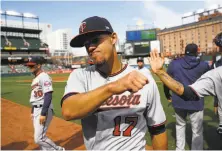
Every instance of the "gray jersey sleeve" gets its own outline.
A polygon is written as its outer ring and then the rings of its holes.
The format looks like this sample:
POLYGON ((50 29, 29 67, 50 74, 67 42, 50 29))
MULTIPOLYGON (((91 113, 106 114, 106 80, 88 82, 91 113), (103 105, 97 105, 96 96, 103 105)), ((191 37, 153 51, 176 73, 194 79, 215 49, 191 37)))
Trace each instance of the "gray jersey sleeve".
POLYGON ((146 118, 148 126, 154 127, 157 126, 161 125, 165 123, 166 119, 165 113, 162 106, 160 98, 160 94, 157 86, 153 78, 148 78, 149 80, 149 86, 150 88, 148 89, 149 91, 147 98, 148 100, 147 105, 147 109, 146 118))
POLYGON ((197 94, 199 97, 210 96, 208 95, 214 96, 218 96, 220 99, 220 95, 222 95, 219 93, 222 88, 222 83, 221 79, 222 75, 222 67, 220 67, 209 71, 200 77, 196 82, 189 86, 197 93, 197 94))
POLYGON ((65 89, 64 96, 70 93, 82 93, 86 92, 85 88, 85 84, 84 83, 86 82, 84 78, 85 77, 83 73, 83 69, 77 69, 73 71, 70 75, 67 82, 65 89))
POLYGON ((40 81, 41 79, 42 89, 43 93, 45 93, 53 91, 52 83, 52 79, 51 78, 48 74, 44 73, 45 74, 41 75, 40 81))

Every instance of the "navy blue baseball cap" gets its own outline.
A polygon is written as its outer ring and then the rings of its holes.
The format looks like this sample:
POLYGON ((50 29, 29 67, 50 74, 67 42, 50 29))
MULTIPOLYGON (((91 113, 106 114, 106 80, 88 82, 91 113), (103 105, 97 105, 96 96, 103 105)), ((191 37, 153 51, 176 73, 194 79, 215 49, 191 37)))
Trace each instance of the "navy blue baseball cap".
POLYGON ((104 34, 105 33, 110 34, 114 32, 112 27, 108 20, 104 18, 96 16, 92 16, 94 17, 90 17, 82 21, 82 22, 79 28, 79 35, 76 36, 71 40, 70 45, 72 47, 83 47, 86 40, 100 34, 104 34))
POLYGON ((137 62, 144 62, 143 58, 142 57, 138 57, 137 60, 137 62))
POLYGON ((192 43, 190 44, 188 44, 185 48, 185 55, 192 56, 197 56, 198 50, 198 46, 196 44, 192 43))
POLYGON ((40 64, 43 64, 45 61, 44 57, 38 56, 34 56, 30 57, 28 62, 24 64, 26 65, 24 66, 32 66, 40 64))

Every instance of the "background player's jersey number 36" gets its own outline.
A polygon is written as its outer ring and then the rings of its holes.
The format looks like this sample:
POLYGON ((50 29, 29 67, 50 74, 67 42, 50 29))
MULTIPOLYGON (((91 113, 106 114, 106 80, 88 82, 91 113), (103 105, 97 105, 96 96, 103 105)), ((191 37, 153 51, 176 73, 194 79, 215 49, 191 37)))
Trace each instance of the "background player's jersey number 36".
POLYGON ((42 97, 43 96, 43 92, 40 88, 39 90, 35 90, 34 93, 34 97, 37 98, 42 97))

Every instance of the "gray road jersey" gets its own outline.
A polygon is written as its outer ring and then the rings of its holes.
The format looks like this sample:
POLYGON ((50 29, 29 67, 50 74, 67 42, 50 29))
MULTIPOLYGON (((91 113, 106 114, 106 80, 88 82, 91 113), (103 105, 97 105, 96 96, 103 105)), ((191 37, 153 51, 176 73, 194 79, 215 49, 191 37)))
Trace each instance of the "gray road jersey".
MULTIPOLYGON (((190 85, 200 97, 209 96, 207 95, 217 96, 218 100, 219 113, 219 117, 222 118, 222 66, 220 67, 219 67, 209 71, 200 77, 194 84, 190 85)), ((222 119, 220 119, 220 124, 222 124, 222 119)))
POLYGON ((47 73, 43 72, 41 72, 38 76, 34 78, 32 82, 31 87, 32 88, 30 98, 30 102, 32 105, 36 105, 43 104, 44 100, 44 95, 45 93, 53 91, 52 83, 52 79, 51 78, 47 73))
POLYGON ((144 67, 140 69, 137 67, 136 69, 141 72, 144 72, 146 74, 144 75, 149 74, 151 75, 151 74, 150 70, 145 67, 144 67))
MULTIPOLYGON (((128 91, 123 93, 119 95, 114 95, 105 101, 107 102, 100 106, 98 110, 90 115, 82 119, 82 124, 84 136, 84 141, 87 149, 90 150, 133 150, 145 150, 146 141, 144 136, 147 130, 147 126, 155 126, 163 124, 166 120, 165 114, 161 104, 159 92, 156 84, 152 76, 147 74, 146 77, 148 77, 149 83, 142 88, 138 93, 132 94, 128 91)), ((126 65, 121 72, 112 76, 105 78, 96 70, 95 71, 95 66, 88 67, 84 69, 79 69, 75 70, 70 74, 65 91, 64 95, 69 93, 76 92, 80 93, 87 92, 102 86, 110 82, 115 81, 136 69, 126 65)))

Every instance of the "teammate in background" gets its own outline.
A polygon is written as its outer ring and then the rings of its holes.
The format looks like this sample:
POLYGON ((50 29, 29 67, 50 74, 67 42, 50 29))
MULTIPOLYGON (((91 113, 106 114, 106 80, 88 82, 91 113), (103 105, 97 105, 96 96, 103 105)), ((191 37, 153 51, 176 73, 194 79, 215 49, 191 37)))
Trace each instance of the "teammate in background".
POLYGON ((147 74, 151 74, 149 70, 150 69, 147 69, 144 65, 144 59, 142 57, 138 57, 137 59, 137 63, 138 67, 136 69, 140 71, 145 73, 145 74, 149 73, 147 74))
MULTIPOLYGON (((218 97, 218 108, 220 108, 221 109, 217 111, 222 111, 222 92, 221 94, 222 86, 222 66, 219 67, 209 71, 201 76, 196 82, 190 85, 184 85, 173 79, 163 70, 164 57, 162 55, 161 58, 157 52, 158 51, 152 51, 150 55, 152 56, 149 59, 152 71, 156 74, 165 85, 175 93, 186 100, 199 100, 200 97, 209 96, 209 95, 218 97)), ((215 44, 219 47, 221 53, 222 51, 222 33, 219 33, 214 40, 215 44)), ((219 116, 219 126, 217 129, 218 135, 219 133, 222 137, 222 112, 218 112, 219 116)))
POLYGON ((32 92, 31 90, 30 102, 32 106, 31 115, 32 121, 33 119, 34 133, 34 139, 35 143, 39 145, 42 151, 43 150, 66 150, 62 147, 58 146, 51 140, 46 136, 46 132, 50 123, 52 119, 53 115, 52 96, 53 89, 52 86, 52 81, 48 74, 42 71, 41 68, 41 64, 43 64, 45 58, 41 57, 31 57, 28 63, 25 64, 30 70, 34 75, 35 77, 32 82, 31 86, 32 92))
POLYGON ((104 18, 94 16, 86 19, 81 23, 79 30, 79 35, 73 38, 70 44, 73 47, 81 47, 85 46, 90 58, 93 59, 94 65, 86 68, 74 70, 70 75, 67 82, 64 95, 61 101, 63 117, 67 120, 80 119, 82 120, 82 124, 84 140, 87 150, 145 150, 146 141, 145 136, 148 127, 151 136, 153 149, 162 150, 167 150, 167 134, 165 128, 166 117, 161 104, 159 91, 155 82, 151 75, 141 73, 129 66, 122 64, 117 55, 115 44, 117 41, 117 35, 113 30, 109 22, 104 18))
MULTIPOLYGON (((181 97, 174 93, 172 94, 172 99, 170 92, 169 93, 169 88, 164 85, 164 92, 167 99, 168 100, 172 100, 172 104, 174 108, 176 117, 176 150, 183 150, 185 149, 186 139, 186 125, 187 121, 186 119, 188 115, 190 119, 192 131, 192 139, 191 150, 203 150, 203 120, 204 98, 202 98, 198 101, 186 100, 182 99, 181 97)), ((185 49, 185 56, 172 61, 169 66, 167 70, 167 73, 174 79, 180 82, 184 85, 188 85, 193 83, 203 74, 208 71, 209 71, 210 68, 207 63, 204 62, 197 59, 198 50, 198 46, 197 45, 192 43, 193 44, 188 44, 185 49)))

